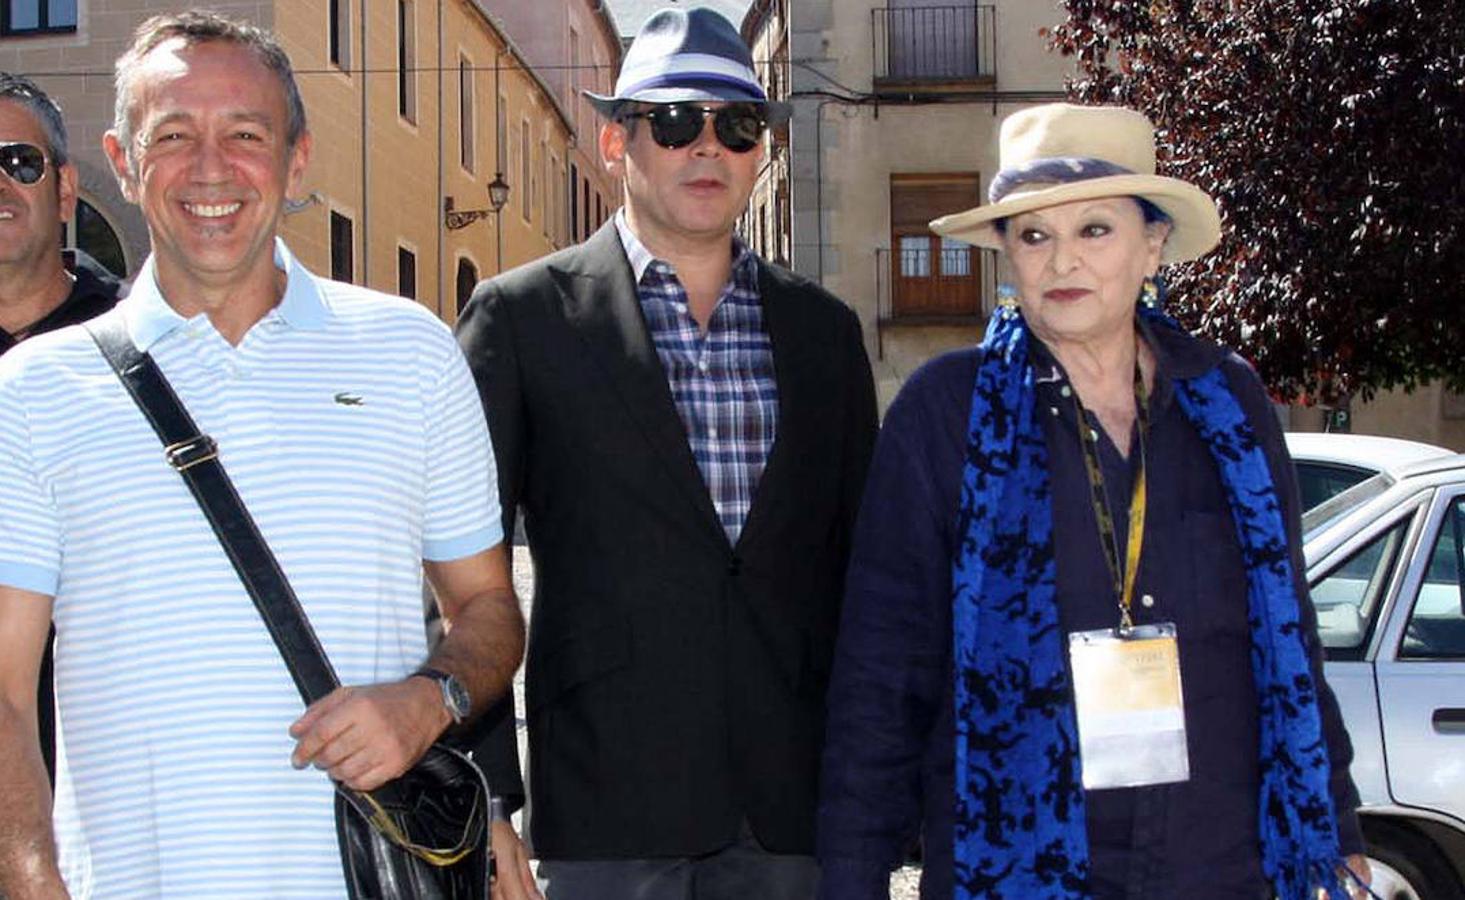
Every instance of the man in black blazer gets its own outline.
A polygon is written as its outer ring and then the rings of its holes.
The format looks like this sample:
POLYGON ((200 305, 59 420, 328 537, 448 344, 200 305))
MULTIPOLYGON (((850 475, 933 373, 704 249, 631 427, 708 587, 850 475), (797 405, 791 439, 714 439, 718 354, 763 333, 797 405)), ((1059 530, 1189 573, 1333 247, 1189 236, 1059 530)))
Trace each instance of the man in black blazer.
POLYGON ((601 157, 626 188, 624 209, 585 243, 480 284, 459 325, 459 335, 489 415, 506 518, 520 509, 537 572, 526 676, 530 756, 530 838, 550 900, 808 898, 815 891, 814 820, 826 688, 852 528, 877 425, 873 384, 857 317, 815 284, 760 260, 732 235, 757 175, 766 125, 787 112, 769 101, 753 75, 750 54, 732 25, 707 9, 664 11, 649 19, 627 54, 614 97, 590 96, 607 121, 600 133, 601 157))

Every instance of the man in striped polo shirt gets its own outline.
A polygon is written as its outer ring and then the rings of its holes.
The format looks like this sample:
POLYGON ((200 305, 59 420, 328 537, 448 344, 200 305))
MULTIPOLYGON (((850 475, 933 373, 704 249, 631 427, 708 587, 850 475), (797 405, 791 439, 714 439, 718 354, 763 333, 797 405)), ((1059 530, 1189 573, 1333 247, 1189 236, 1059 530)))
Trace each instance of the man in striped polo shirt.
POLYGON ((627 51, 613 97, 591 97, 607 120, 598 137, 602 159, 624 186, 623 209, 587 242, 480 285, 458 328, 489 414, 506 514, 521 508, 537 572, 526 688, 530 765, 529 832, 549 900, 797 900, 814 896, 813 825, 827 683, 849 540, 877 424, 872 379, 856 314, 817 285, 762 260, 732 234, 759 172, 767 129, 788 115, 757 83, 749 50, 732 24, 711 10, 670 8, 651 16, 627 51))
POLYGON ((311 144, 288 59, 271 35, 210 14, 187 13, 144 22, 117 68, 117 118, 104 144, 125 195, 142 208, 154 249, 120 309, 133 342, 152 355, 202 429, 216 439, 224 465, 282 565, 342 682, 349 685, 304 711, 280 656, 223 551, 144 419, 82 328, 69 328, 30 340, 0 360, 0 888, 12 898, 343 897, 345 888, 333 822, 331 777, 366 790, 400 774, 447 728, 503 694, 519 659, 524 634, 507 567, 487 429, 463 358, 446 327, 416 303, 317 278, 298 264, 276 235, 285 197, 300 185, 311 144), (35 678, 49 622, 54 616, 60 748, 54 814, 35 741, 35 678), (424 567, 452 628, 428 659, 419 592, 424 567), (412 677, 424 661, 436 674, 412 677))

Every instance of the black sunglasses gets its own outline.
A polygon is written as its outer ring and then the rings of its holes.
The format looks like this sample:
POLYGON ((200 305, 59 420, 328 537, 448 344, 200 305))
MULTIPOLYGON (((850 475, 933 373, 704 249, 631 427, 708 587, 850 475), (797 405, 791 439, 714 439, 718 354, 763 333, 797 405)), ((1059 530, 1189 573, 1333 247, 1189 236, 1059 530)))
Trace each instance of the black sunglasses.
POLYGON ((44 151, 32 144, 16 142, 14 143, 0 143, 0 168, 7 176, 23 185, 32 185, 40 181, 44 175, 46 166, 46 157, 44 151))
POLYGON ((736 103, 714 108, 691 102, 660 104, 644 111, 623 113, 619 119, 646 119, 650 124, 652 138, 659 146, 669 149, 676 149, 692 144, 702 132, 706 116, 712 116, 715 136, 728 150, 738 153, 745 153, 757 146, 767 125, 766 112, 764 105, 751 103, 736 103))

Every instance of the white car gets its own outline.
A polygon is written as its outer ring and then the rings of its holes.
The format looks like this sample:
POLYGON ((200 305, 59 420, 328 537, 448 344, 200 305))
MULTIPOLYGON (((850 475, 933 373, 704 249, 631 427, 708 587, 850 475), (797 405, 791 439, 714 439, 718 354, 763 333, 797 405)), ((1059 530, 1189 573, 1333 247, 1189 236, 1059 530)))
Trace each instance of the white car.
POLYGON ((1289 432, 1285 436, 1288 449, 1295 463, 1302 500, 1302 509, 1306 510, 1377 473, 1394 469, 1416 462, 1453 455, 1454 451, 1431 444, 1382 436, 1350 434, 1289 432))
POLYGON ((1465 455, 1454 455, 1387 469, 1309 510, 1303 517, 1304 549, 1309 583, 1327 659, 1325 675, 1339 701, 1355 753, 1352 774, 1362 797, 1361 815, 1374 873, 1375 893, 1386 900, 1465 900, 1465 455))

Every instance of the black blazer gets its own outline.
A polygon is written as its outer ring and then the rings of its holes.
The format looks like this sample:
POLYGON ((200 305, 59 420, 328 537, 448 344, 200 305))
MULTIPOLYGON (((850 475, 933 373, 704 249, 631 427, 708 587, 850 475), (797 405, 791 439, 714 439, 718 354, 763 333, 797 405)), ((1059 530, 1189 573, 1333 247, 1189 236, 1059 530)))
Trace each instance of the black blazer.
POLYGON ((530 832, 535 853, 544 858, 626 858, 697 855, 727 845, 745 818, 769 850, 811 854, 826 691, 850 538, 878 424, 872 379, 857 317, 814 283, 759 261, 759 283, 779 394, 778 434, 740 539, 731 546, 719 524, 642 316, 631 270, 613 223, 607 223, 589 241, 479 285, 457 329, 485 406, 497 460, 507 533, 519 507, 537 569, 526 667, 530 757, 530 832))

